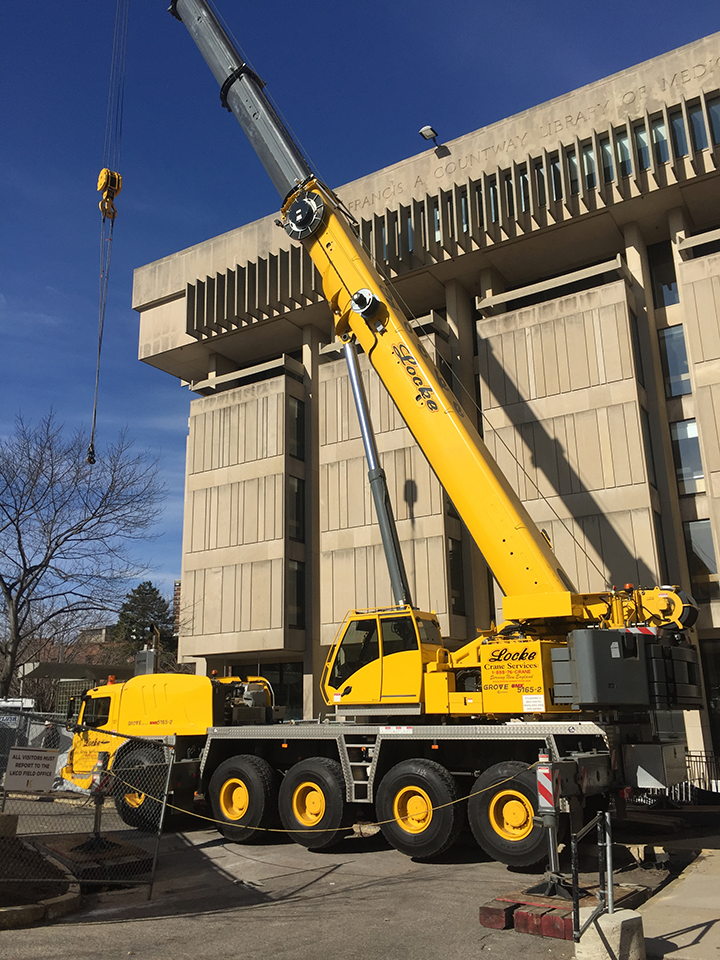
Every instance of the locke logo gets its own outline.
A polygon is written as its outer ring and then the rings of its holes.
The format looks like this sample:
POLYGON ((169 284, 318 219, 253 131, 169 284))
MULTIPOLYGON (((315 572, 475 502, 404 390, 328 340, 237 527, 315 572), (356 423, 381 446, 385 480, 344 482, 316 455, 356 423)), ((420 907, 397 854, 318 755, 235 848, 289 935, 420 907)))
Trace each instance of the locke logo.
POLYGON ((426 382, 420 374, 416 360, 405 344, 401 344, 393 346, 393 352, 418 390, 418 397, 427 407, 431 411, 438 411, 438 405, 434 397, 434 391, 426 382))
POLYGON ((530 652, 526 649, 512 652, 507 647, 493 652, 490 656, 488 662, 491 663, 497 663, 507 661, 532 661, 536 659, 537 651, 530 652))

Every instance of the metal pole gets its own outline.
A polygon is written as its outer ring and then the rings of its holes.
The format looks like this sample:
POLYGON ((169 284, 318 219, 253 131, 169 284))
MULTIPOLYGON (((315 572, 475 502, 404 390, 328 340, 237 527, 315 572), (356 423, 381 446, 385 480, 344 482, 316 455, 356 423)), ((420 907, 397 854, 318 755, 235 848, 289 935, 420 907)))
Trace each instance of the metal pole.
POLYGON ((612 914, 614 910, 613 868, 612 836, 611 817, 610 811, 605 812, 605 829, 606 851, 606 868, 608 880, 607 887, 607 901, 608 913, 612 914))
POLYGON ((598 862, 599 888, 600 900, 603 905, 607 904, 607 894, 605 876, 605 862, 606 864, 604 817, 599 814, 597 826, 598 862))
POLYGON ((573 899, 573 939, 576 943, 580 941, 579 893, 578 839, 576 835, 572 835, 571 840, 572 891, 573 899))
POLYGON ((547 829, 548 833, 549 855, 549 864, 550 872, 555 875, 559 874, 560 869, 557 840, 557 815, 553 814, 549 819, 549 823, 547 829))
POLYGON ((357 411, 368 467, 368 476, 373 497, 395 604, 412 606, 411 592, 398 537, 396 524, 391 505, 385 472, 379 464, 379 458, 361 374, 359 368, 354 340, 350 339, 344 342, 344 351, 349 373, 350 383, 357 411))
POLYGON ((149 901, 152 895, 162 833, 166 809, 173 763, 174 749, 173 745, 167 745, 170 755, 168 761, 168 766, 159 820, 156 842, 151 871, 151 877, 148 892, 147 900, 149 901))

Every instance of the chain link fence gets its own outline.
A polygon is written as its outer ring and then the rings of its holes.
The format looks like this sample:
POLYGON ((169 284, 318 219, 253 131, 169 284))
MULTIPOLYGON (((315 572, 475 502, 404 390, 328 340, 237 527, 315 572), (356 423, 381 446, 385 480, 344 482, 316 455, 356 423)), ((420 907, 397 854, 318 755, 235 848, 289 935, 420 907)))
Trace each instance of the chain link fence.
POLYGON ((77 739, 72 763, 81 787, 61 778, 73 737, 59 717, 26 713, 2 717, 0 728, 0 907, 32 903, 65 893, 69 886, 77 883, 84 892, 100 887, 146 884, 151 897, 170 785, 173 745, 164 741, 103 733, 103 750, 98 751, 97 732, 85 728, 77 739))

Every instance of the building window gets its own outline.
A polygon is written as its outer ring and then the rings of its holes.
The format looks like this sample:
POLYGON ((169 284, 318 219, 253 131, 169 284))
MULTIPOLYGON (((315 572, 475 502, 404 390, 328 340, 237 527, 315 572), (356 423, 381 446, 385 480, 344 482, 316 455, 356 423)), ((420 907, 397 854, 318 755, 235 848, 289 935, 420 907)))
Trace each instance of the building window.
POLYGON ((645 452, 645 456, 648 478, 651 485, 657 489, 657 479, 648 412, 645 408, 641 406, 640 411, 642 432, 645 452))
POLYGON ((651 129, 652 139, 656 161, 659 163, 667 163, 669 160, 669 146, 667 136, 667 129, 663 118, 659 118, 651 121, 651 129))
POLYGON ((455 235, 455 221, 454 202, 452 196, 448 196, 446 200, 446 209, 448 229, 449 238, 454 239, 455 235))
POLYGON ((592 145, 585 145, 582 147, 583 169, 586 188, 591 189, 595 188, 596 184, 596 171, 594 151, 592 145))
POLYGON ((462 232, 466 234, 469 232, 469 215, 467 191, 466 187, 461 189, 460 196, 460 208, 462 232))
POLYGON ((461 541, 448 537, 448 556, 450 587, 451 613, 455 615, 464 616, 466 612, 465 603, 464 577, 461 541))
POLYGON ((636 378, 641 386, 645 386, 644 372, 640 342, 638 322, 637 317, 634 312, 630 311, 630 326, 631 338, 636 378))
POLYGON ((288 451, 291 456, 301 460, 305 460, 305 406, 304 402, 292 396, 288 398, 288 428, 287 432, 288 442, 288 451))
POLYGON ((675 153, 677 157, 683 157, 688 155, 688 149, 687 137, 683 114, 681 110, 677 110, 670 113, 669 117, 675 153))
POLYGON ((494 178, 489 181, 489 192, 490 218, 492 223, 499 223, 499 215, 498 194, 497 185, 494 178))
POLYGON ((710 519, 702 519, 683 523, 684 535, 693 596, 697 601, 708 601, 719 596, 717 563, 713 541, 710 519))
POLYGON ((304 542, 305 538, 305 484, 303 479, 289 475, 288 480, 288 496, 287 500, 288 530, 289 539, 304 542))
POLYGON ((477 218, 479 226, 482 228, 484 224, 483 196, 482 191, 482 185, 478 184, 475 191, 476 201, 477 218))
POLYGON ((654 304, 656 308, 666 307, 679 302, 679 294, 671 244, 669 240, 647 246, 647 248, 653 293, 654 304))
POLYGON ((705 492, 704 472, 701 458, 697 426, 695 418, 671 423, 670 427, 673 455, 679 491, 680 495, 689 495, 705 492))
POLYGON ((288 560, 288 578, 286 594, 287 626, 293 628, 304 629, 305 625, 305 565, 303 561, 288 560))
POLYGON ((667 399, 687 395, 692 392, 686 348, 682 324, 658 331, 661 359, 665 388, 665 395, 667 399))
POLYGON ((530 209, 530 193, 528 177, 525 167, 519 171, 520 199, 522 212, 527 213, 530 209))
MULTIPOLYGON (((475 393, 475 403, 477 423, 477 427, 480 437, 484 438, 484 426, 482 408, 482 390, 481 377, 477 374, 474 375, 475 393)), ((477 345, 477 336, 475 339, 477 345)))
POLYGON ((613 182, 614 176, 614 168, 611 143, 609 137, 600 138, 599 144, 602 155, 603 177, 605 183, 613 182))
POLYGON ((545 173, 544 166, 541 162, 536 164, 534 168, 537 186, 538 196, 538 206, 545 206, 547 202, 545 183, 545 173))
POLYGON ((439 243, 441 239, 441 224, 440 217, 439 202, 437 198, 434 198, 431 203, 432 217, 434 239, 436 243, 439 243))
POLYGON ((570 191, 571 195, 577 195, 579 192, 579 176, 578 159, 575 151, 574 150, 567 153, 567 163, 568 167, 570 191))
POLYGON ((254 674, 265 678, 271 685, 274 696, 275 704, 286 708, 285 719, 303 719, 303 665, 301 661, 291 662, 247 664, 232 666, 233 675, 244 677, 254 674))
POLYGON ((702 108, 701 104, 698 104, 688 108, 688 117, 690 125, 694 150, 699 151, 708 148, 708 140, 702 108))
POLYGON ((710 122, 712 141, 715 145, 720 144, 720 97, 716 97, 706 101, 707 110, 710 122))
POLYGON ((647 130, 644 123, 633 128, 638 159, 638 165, 640 170, 647 170, 650 166, 650 154, 647 130))
POLYGON ((413 247, 414 243, 413 236, 413 229, 412 214, 410 209, 408 209, 406 215, 406 226, 408 250, 409 254, 413 252, 413 247))
POLYGON ((619 177, 628 177, 632 172, 632 165, 630 149, 627 131, 624 127, 615 131, 619 177))
POLYGON ((514 191, 513 187, 513 183, 511 175, 507 174, 504 178, 507 207, 509 219, 514 219, 515 217, 514 191))
POLYGON ((559 158, 556 153, 550 160, 551 183, 552 189, 552 200, 557 201, 562 200, 563 195, 562 182, 562 178, 559 158))

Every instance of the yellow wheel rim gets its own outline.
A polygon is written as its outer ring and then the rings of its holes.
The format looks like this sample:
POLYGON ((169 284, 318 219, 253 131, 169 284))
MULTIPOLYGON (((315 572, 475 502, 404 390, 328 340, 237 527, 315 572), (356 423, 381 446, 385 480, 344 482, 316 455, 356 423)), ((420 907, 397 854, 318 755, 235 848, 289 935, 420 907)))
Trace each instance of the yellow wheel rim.
POLYGON ((321 787, 317 784, 312 782, 304 782, 295 789, 292 799, 292 809, 296 820, 306 827, 315 827, 321 822, 325 814, 326 806, 325 797, 321 787))
POLYGON ((124 795, 124 801, 128 807, 136 809, 140 807, 145 802, 145 794, 140 792, 129 792, 124 795))
POLYGON ((247 812, 249 804, 249 794, 245 783, 238 778, 231 778, 224 783, 219 794, 219 801, 220 809, 224 817, 229 820, 240 820, 247 812))
POLYGON ((399 826, 406 832, 412 834, 420 834, 428 828, 432 820, 433 810, 432 803, 429 796, 422 788, 415 786, 406 786, 399 790, 395 797, 393 805, 393 814, 399 826))
POLYGON ((529 799, 519 791, 508 789, 499 792, 493 797, 489 807, 489 819, 493 830, 504 839, 512 841, 519 841, 525 839, 533 830, 533 823, 534 809, 529 799))

